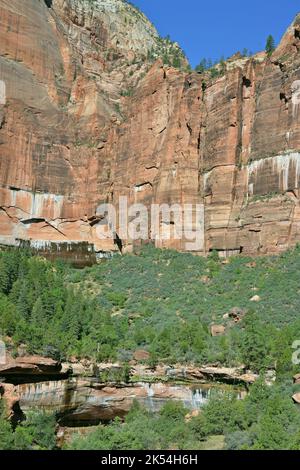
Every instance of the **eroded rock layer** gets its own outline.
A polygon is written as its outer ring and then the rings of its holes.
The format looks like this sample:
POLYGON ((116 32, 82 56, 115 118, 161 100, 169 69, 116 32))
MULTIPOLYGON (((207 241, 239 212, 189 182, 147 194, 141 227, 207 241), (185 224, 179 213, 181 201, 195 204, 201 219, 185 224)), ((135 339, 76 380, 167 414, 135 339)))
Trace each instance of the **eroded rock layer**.
MULTIPOLYGON (((128 203, 159 204, 205 204, 205 242, 200 254, 216 249, 225 254, 242 252, 252 254, 278 253, 300 242, 299 182, 300 178, 300 112, 299 107, 300 53, 300 23, 299 16, 285 34, 278 48, 269 59, 262 53, 250 58, 236 57, 226 63, 226 73, 213 79, 207 74, 184 71, 184 62, 180 70, 164 65, 159 57, 170 45, 160 39, 153 25, 136 9, 122 0, 0 0, 0 78, 6 89, 6 100, 0 107, 0 243, 11 246, 26 242, 43 251, 52 251, 54 243, 58 252, 80 252, 82 247, 93 256, 117 250, 113 237, 99 238, 97 208, 102 203, 118 204, 120 196, 127 196, 128 203)), ((156 237, 156 245, 185 250, 187 240, 164 240, 165 221, 161 219, 159 233, 152 234, 150 225, 146 238, 156 237)), ((122 245, 128 249, 134 244, 129 235, 122 238, 122 245)))
MULTIPOLYGON (((25 356, 10 360, 0 368, 0 373, 7 383, 0 384, 0 398, 2 394, 7 403, 7 412, 11 418, 21 416, 21 410, 26 413, 31 409, 40 408, 57 413, 60 424, 67 426, 91 425, 127 415, 135 399, 152 412, 158 411, 168 400, 181 401, 186 407, 192 410, 200 409, 208 400, 212 388, 220 386, 216 382, 247 386, 256 380, 257 376, 251 373, 245 373, 244 367, 236 368, 201 367, 177 365, 173 367, 159 365, 153 369, 140 363, 131 368, 126 383, 121 380, 123 366, 119 364, 97 364, 87 361, 61 364, 54 360, 36 356, 30 357, 25 356), (107 381, 102 381, 105 376, 107 381)), ((242 386, 231 389, 239 398, 243 398, 246 392, 242 386)))

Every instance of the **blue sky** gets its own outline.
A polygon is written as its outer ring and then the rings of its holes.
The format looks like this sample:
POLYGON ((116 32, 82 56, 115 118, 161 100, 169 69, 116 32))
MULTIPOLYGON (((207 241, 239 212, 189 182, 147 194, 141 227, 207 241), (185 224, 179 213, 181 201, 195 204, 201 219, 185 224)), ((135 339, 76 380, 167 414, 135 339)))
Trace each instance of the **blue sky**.
POLYGON ((247 1, 237 0, 162 0, 132 0, 132 2, 142 10, 155 25, 162 37, 170 34, 172 39, 178 41, 190 60, 192 66, 197 65, 203 57, 213 59, 218 59, 223 55, 227 57, 244 48, 254 52, 264 49, 267 35, 272 34, 277 44, 295 16, 300 10, 300 0, 251 0, 247 1))

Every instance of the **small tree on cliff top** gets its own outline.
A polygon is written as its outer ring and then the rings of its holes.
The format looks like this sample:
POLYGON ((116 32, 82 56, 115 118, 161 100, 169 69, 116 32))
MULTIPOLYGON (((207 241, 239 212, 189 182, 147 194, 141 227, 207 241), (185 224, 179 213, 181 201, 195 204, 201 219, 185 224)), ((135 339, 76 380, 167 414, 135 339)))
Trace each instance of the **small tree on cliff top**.
POLYGON ((271 56, 275 49, 275 41, 273 36, 271 35, 269 35, 267 39, 266 46, 266 48, 265 49, 268 56, 271 56))

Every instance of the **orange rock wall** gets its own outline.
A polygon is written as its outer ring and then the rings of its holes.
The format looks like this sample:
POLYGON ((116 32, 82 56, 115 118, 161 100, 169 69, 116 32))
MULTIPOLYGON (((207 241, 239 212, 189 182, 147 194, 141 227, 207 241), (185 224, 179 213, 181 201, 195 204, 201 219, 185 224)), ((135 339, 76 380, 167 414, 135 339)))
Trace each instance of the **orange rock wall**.
MULTIPOLYGON (((0 79, 6 83, 7 99, 5 106, 0 106, 0 243, 14 245, 25 239, 37 247, 46 247, 48 242, 76 244, 86 242, 99 253, 116 249, 112 240, 98 240, 96 207, 103 202, 117 203, 120 196, 127 196, 130 203, 205 204, 205 245, 202 254, 217 248, 223 255, 241 252, 252 254, 279 253, 300 241, 299 181, 300 177, 300 113, 298 109, 295 81, 300 80, 300 26, 297 18, 270 59, 263 54, 248 58, 236 58, 227 62, 225 75, 213 79, 208 75, 181 71, 165 66, 158 60, 153 64, 148 61, 148 54, 158 40, 157 32, 147 19, 120 0, 104 0, 92 8, 88 1, 53 0, 51 9, 41 0, 0 0, 0 79)), ((156 245, 184 249, 184 241, 157 238, 156 245)), ((129 248, 133 241, 126 239, 123 244, 129 248)))

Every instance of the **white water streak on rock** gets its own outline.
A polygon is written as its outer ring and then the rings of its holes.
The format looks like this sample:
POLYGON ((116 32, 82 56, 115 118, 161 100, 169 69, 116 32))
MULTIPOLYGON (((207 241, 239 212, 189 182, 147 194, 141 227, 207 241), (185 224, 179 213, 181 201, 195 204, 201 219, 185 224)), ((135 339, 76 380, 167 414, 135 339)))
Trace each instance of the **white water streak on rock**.
POLYGON ((248 167, 248 176, 249 185, 249 190, 251 190, 250 186, 254 183, 254 188, 260 178, 264 177, 264 171, 263 171, 265 167, 271 168, 272 174, 278 175, 278 191, 286 191, 289 189, 294 189, 299 187, 300 167, 300 153, 296 152, 292 152, 294 153, 285 154, 267 158, 253 161, 248 167), (289 188, 289 184, 290 178, 293 170, 295 175, 294 181, 291 188, 289 188))

